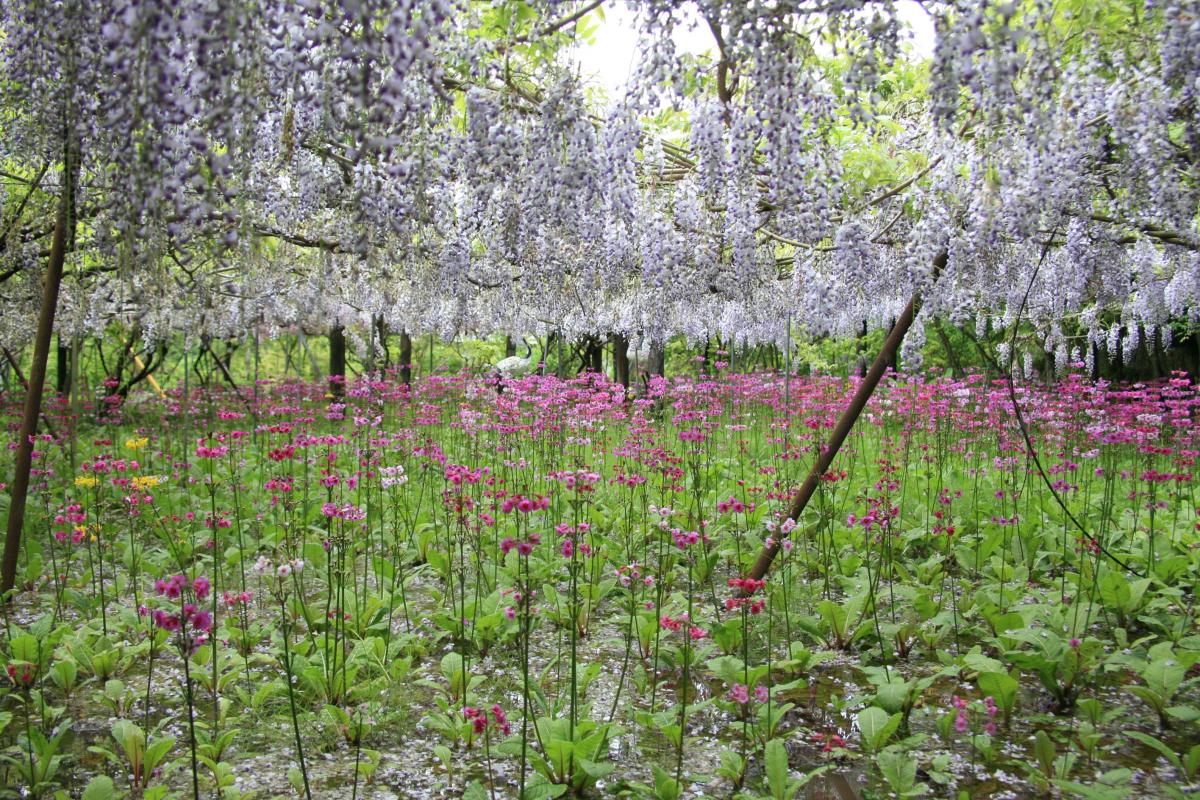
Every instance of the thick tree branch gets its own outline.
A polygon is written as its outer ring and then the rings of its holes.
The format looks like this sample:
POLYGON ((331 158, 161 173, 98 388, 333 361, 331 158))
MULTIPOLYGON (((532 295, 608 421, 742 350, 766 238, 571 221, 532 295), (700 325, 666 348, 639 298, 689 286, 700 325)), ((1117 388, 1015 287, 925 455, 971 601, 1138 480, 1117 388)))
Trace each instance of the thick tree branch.
POLYGON ((279 239, 288 243, 303 247, 323 250, 340 254, 348 252, 339 241, 313 238, 280 230, 266 225, 254 225, 254 232, 259 235, 279 239))
MULTIPOLYGON (((1196 237, 1148 223, 1135 222, 1097 213, 1091 213, 1085 216, 1092 221, 1136 229, 1146 236, 1167 244, 1173 245, 1200 252, 1200 240, 1196 237)), ((1123 239, 1121 243, 1133 243, 1123 239)))

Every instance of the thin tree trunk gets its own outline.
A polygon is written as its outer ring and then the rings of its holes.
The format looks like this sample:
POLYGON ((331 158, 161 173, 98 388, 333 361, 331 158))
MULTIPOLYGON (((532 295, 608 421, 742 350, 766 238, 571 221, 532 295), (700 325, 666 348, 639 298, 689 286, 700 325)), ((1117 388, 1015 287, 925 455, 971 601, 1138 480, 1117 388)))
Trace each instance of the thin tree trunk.
MULTIPOLYGON (((29 384, 24 375, 20 367, 19 363, 6 347, 3 351, 6 359, 6 365, 11 366, 18 382, 24 391, 28 392, 29 384)), ((57 438, 57 435, 48 417, 43 410, 40 413, 43 424, 48 432, 57 438)))
POLYGON ((298 340, 303 351, 310 363, 312 374, 312 379, 314 383, 322 380, 323 376, 321 370, 320 364, 314 353, 308 344, 307 337, 302 329, 298 331, 298 340))
POLYGON ((792 368, 791 360, 792 346, 792 319, 790 311, 787 317, 785 333, 786 333, 783 356, 784 386, 784 414, 790 412, 790 384, 792 368))
POLYGON ((590 338, 588 346, 588 353, 589 371, 596 373, 604 373, 603 358, 603 341, 597 338, 590 338))
MULTIPOLYGON (((123 381, 125 365, 127 361, 128 354, 132 352, 132 348, 140 334, 140 324, 135 322, 130 329, 128 337, 122 344, 118 353, 116 365, 114 372, 110 377, 117 381, 119 386, 123 381)), ((208 345, 208 337, 206 335, 202 340, 207 348, 208 345)))
MULTIPOLYGON (((283 372, 285 378, 290 374, 293 368, 292 361, 292 352, 295 346, 295 342, 294 338, 283 337, 282 341, 283 353, 285 361, 283 372)), ((299 367, 295 368, 299 373, 299 367)))
POLYGON ((64 343, 62 334, 60 331, 57 338, 56 381, 56 392, 60 395, 69 394, 71 382, 71 352, 69 346, 64 343))
POLYGON ((964 372, 961 362, 940 320, 936 320, 933 324, 936 334, 946 353, 947 360, 951 368, 952 377, 956 379, 960 378, 964 372))
POLYGON ((504 354, 505 358, 515 356, 516 352, 516 346, 511 337, 512 336, 506 334, 505 339, 504 354))
POLYGON ((411 336, 405 328, 400 335, 400 376, 404 384, 409 385, 412 379, 412 367, 413 349, 411 336))
POLYGON ((621 334, 613 333, 611 339, 613 348, 614 380, 628 390, 630 383, 630 365, 628 355, 629 343, 627 337, 621 334))
POLYGON ((647 374, 665 377, 665 343, 656 340, 652 340, 650 346, 646 366, 646 370, 647 374))
POLYGON ((382 355, 382 363, 385 373, 391 366, 391 358, 389 344, 389 330, 387 322, 381 314, 377 316, 376 326, 379 345, 382 355))
POLYGON ((346 345, 344 327, 340 325, 335 325, 329 331, 329 381, 330 393, 335 397, 342 397, 344 393, 346 354, 346 345))
POLYGON ((368 344, 365 362, 364 363, 364 373, 369 376, 376 370, 375 351, 376 317, 372 315, 368 328, 368 344))
POLYGON ((165 396, 153 373, 160 368, 166 359, 167 351, 165 343, 160 343, 149 355, 147 362, 143 362, 137 354, 133 353, 134 362, 138 372, 134 373, 131 377, 116 389, 115 393, 123 398, 128 396, 129 392, 139 383, 144 380, 148 381, 161 398, 165 396))
MULTIPOLYGON (((899 357, 898 348, 891 353, 889 366, 893 372, 899 372, 899 357)), ((899 323, 899 319, 893 321, 888 333, 888 338, 890 338, 892 331, 894 331, 899 323)))
MULTIPOLYGON (((828 471, 837 454, 868 402, 880 380, 894 359, 904 337, 911 326, 920 305, 920 298, 915 294, 895 322, 866 376, 862 379, 856 392, 831 433, 828 443, 818 449, 818 457, 797 495, 789 512, 789 518, 797 522, 818 488, 821 476, 828 471)), ((765 576, 779 549, 779 541, 775 542, 761 550, 747 577, 759 580, 765 576)), ((943 252, 934 258, 934 276, 940 274, 947 262, 947 254, 943 252)))
POLYGON ((46 371, 70 228, 74 221, 70 212, 75 179, 75 168, 72 157, 70 139, 64 146, 63 183, 60 193, 52 242, 44 283, 42 300, 34 344, 34 352, 26 395, 12 484, 4 550, 0 566, 0 594, 7 603, 12 599, 22 535, 32 462, 33 441, 41 412, 46 371))
POLYGON ((253 337, 252 341, 253 347, 253 398, 255 410, 254 417, 256 425, 256 444, 257 442, 257 428, 259 405, 259 392, 258 387, 260 375, 260 344, 257 326, 253 331, 253 337))
POLYGON ((1164 354, 1162 333, 1160 328, 1155 328, 1154 335, 1151 340, 1150 345, 1150 352, 1153 369, 1153 378, 1157 380, 1165 377, 1168 371, 1164 365, 1164 354))
POLYGON ((82 348, 80 337, 77 333, 72 337, 71 350, 70 403, 70 430, 69 434, 71 443, 70 457, 72 473, 76 470, 77 462, 77 431, 81 412, 80 401, 80 359, 82 348))
POLYGON ((222 360, 217 354, 210 340, 206 340, 202 339, 201 348, 201 352, 206 352, 216 365, 225 380, 229 385, 239 400, 247 406, 247 410, 252 414, 254 413, 254 408, 250 401, 241 391, 240 387, 236 382, 225 360, 222 360))

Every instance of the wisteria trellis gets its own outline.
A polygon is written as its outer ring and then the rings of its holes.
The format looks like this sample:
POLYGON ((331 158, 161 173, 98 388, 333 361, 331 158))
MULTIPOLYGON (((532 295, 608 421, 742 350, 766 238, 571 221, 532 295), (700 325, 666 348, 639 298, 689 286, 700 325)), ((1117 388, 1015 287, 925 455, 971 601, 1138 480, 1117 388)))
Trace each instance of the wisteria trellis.
MULTIPOLYGON (((181 330, 227 336, 336 319, 362 332, 376 315, 396 330, 439 333, 534 332, 720 335, 754 342, 781 340, 787 314, 812 333, 846 333, 889 322, 915 290, 926 300, 913 340, 933 315, 984 327, 1011 324, 1019 298, 1032 283, 1027 312, 1058 359, 1092 356, 1076 337, 1130 355, 1142 338, 1169 335, 1168 319, 1196 316, 1200 279, 1196 210, 1200 201, 1200 17, 1192 0, 1146 3, 1138 34, 1121 47, 1102 26, 1073 30, 1051 2, 922 3, 938 29, 929 88, 921 107, 897 109, 889 99, 901 53, 897 3, 862 0, 741 2, 636 0, 644 59, 625 97, 602 103, 573 76, 564 32, 588 4, 547 0, 525 4, 533 18, 497 14, 501 6, 440 0, 315 2, 47 3, 3 2, 4 156, 11 165, 58 164, 64 130, 77 137, 82 164, 74 205, 79 221, 59 318, 65 330, 96 331, 113 318, 138 321, 150 340, 181 330), (847 168, 848 130, 858 141, 911 156, 912 172, 878 189, 847 168), (674 52, 670 31, 690 14, 713 29, 716 78, 687 69, 674 52), (673 103, 690 119, 690 137, 672 136, 654 121, 654 110, 673 103), (1046 240, 1054 246, 1036 280, 1031 267, 1046 240), (934 279, 931 260, 946 248, 949 266, 934 279)), ((30 224, 5 247, 1 342, 11 347, 27 341, 46 245, 30 224)), ((53 168, 41 181, 46 191, 62 180, 53 168)))

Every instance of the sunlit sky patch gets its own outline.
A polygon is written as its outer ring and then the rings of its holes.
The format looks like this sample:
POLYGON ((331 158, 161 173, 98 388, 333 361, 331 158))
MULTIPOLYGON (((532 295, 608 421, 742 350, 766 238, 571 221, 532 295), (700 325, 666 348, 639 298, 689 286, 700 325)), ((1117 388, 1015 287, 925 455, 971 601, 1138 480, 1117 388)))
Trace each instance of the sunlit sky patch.
MULTIPOLYGON (((604 4, 603 19, 591 18, 596 27, 592 43, 580 45, 577 49, 582 75, 586 80, 604 87, 612 98, 620 97, 637 64, 638 55, 635 16, 622 0, 613 0, 604 4)), ((908 29, 909 40, 916 56, 926 58, 932 54, 935 38, 932 19, 915 0, 900 0, 897 6, 899 16, 908 29)), ((698 55, 713 50, 715 44, 711 33, 691 7, 687 11, 681 12, 684 23, 675 29, 674 40, 678 52, 698 55)))

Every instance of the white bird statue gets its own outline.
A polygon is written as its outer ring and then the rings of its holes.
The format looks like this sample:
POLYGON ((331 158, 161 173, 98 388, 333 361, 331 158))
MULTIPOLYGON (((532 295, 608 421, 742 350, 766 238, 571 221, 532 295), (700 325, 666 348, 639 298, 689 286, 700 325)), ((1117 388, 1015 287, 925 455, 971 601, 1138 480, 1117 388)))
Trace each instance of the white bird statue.
POLYGON ((492 374, 496 383, 497 393, 501 393, 503 389, 503 383, 516 377, 520 377, 528 373, 532 364, 532 348, 528 341, 522 338, 526 348, 525 356, 510 355, 496 363, 492 368, 492 374))
POLYGON ((633 374, 641 381, 642 393, 648 392, 649 370, 649 364, 651 352, 651 338, 644 334, 638 336, 637 340, 632 340, 627 350, 627 357, 632 363, 633 374))
POLYGON ((627 358, 636 363, 638 370, 644 370, 649 359, 650 353, 650 338, 645 336, 640 336, 636 341, 631 343, 627 350, 627 358))

